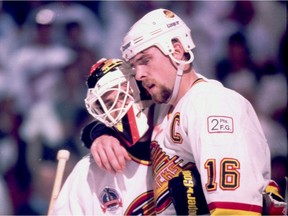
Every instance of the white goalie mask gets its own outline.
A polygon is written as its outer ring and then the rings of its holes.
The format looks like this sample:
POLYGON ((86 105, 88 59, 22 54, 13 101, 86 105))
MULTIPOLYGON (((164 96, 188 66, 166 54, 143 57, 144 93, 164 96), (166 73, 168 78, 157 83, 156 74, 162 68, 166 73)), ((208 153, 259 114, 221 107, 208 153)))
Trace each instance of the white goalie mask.
POLYGON ((102 122, 108 127, 112 127, 122 134, 127 141, 131 144, 133 144, 141 138, 145 134, 148 129, 147 111, 144 111, 146 106, 141 99, 140 95, 140 91, 136 82, 133 72, 129 66, 119 59, 102 59, 92 66, 90 71, 90 75, 87 81, 88 90, 85 100, 85 104, 88 112, 96 119, 102 122))

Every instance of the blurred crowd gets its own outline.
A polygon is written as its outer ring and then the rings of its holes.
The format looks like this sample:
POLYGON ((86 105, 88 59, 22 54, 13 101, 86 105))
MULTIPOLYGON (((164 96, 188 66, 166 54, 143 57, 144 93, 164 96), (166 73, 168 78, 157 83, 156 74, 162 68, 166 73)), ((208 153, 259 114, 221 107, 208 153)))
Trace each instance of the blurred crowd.
POLYGON ((272 177, 279 183, 284 194, 287 159, 287 124, 286 120, 287 102, 287 61, 283 60, 287 53, 287 6, 285 1, 114 1, 0 1, 0 206, 0 214, 35 215, 47 214, 57 163, 57 151, 64 148, 70 151, 71 155, 65 170, 64 180, 78 160, 89 151, 80 142, 81 128, 92 120, 86 111, 84 101, 86 94, 86 83, 91 65, 100 58, 121 57, 120 48, 122 38, 132 24, 150 10, 160 7, 170 9, 182 17, 192 30, 192 37, 196 45, 194 65, 198 72, 210 78, 215 78, 222 81, 224 85, 237 91, 250 100, 257 112, 271 149, 272 177))

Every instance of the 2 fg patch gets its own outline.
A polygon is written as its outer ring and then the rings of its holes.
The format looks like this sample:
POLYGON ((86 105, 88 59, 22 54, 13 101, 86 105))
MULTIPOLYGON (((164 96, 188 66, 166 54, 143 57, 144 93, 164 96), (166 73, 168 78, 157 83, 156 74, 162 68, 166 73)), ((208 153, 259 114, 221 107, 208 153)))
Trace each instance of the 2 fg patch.
POLYGON ((224 116, 210 116, 207 118, 208 132, 211 133, 233 133, 234 131, 234 124, 233 119, 232 117, 224 116))

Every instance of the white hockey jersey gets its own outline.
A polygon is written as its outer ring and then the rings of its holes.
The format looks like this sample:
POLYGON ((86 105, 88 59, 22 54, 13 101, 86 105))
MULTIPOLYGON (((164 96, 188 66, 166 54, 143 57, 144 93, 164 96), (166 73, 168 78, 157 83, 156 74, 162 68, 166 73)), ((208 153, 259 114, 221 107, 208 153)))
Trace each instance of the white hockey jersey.
POLYGON ((154 192, 157 214, 170 215, 175 215, 176 213, 168 192, 168 181, 173 177, 177 176, 181 170, 189 169, 196 164, 201 177, 202 186, 209 210, 212 215, 237 214, 251 215, 256 214, 261 214, 262 206, 262 193, 270 178, 270 151, 256 114, 250 103, 236 92, 223 87, 219 82, 203 79, 195 84, 180 100, 173 110, 169 105, 159 105, 155 110, 159 113, 152 136, 151 153, 152 167, 154 178, 154 192))
POLYGON ((79 161, 65 182, 55 203, 52 213, 54 215, 150 215, 155 214, 152 185, 152 176, 151 165, 149 161, 140 160, 134 157, 132 161, 127 161, 126 168, 122 173, 112 174, 106 171, 101 170, 94 161, 93 157, 89 154, 79 161))

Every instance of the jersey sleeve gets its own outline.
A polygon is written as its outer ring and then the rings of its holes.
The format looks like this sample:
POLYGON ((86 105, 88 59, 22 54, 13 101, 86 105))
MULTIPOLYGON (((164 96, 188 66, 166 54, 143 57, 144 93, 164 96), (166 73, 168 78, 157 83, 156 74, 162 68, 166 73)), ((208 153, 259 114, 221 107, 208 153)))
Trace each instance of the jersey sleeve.
POLYGON ((102 135, 108 135, 115 136, 115 132, 113 129, 106 126, 104 124, 97 120, 95 120, 91 122, 82 129, 80 138, 83 144, 86 148, 90 149, 91 146, 94 140, 102 135))
POLYGON ((187 105, 187 107, 193 107, 186 115, 188 127, 188 134, 192 149, 192 153, 201 176, 202 186, 211 215, 228 214, 261 214, 262 208, 262 193, 270 178, 270 153, 268 145, 257 116, 253 108, 249 102, 241 96, 234 92, 229 90, 216 92, 204 92, 199 100, 187 105))

